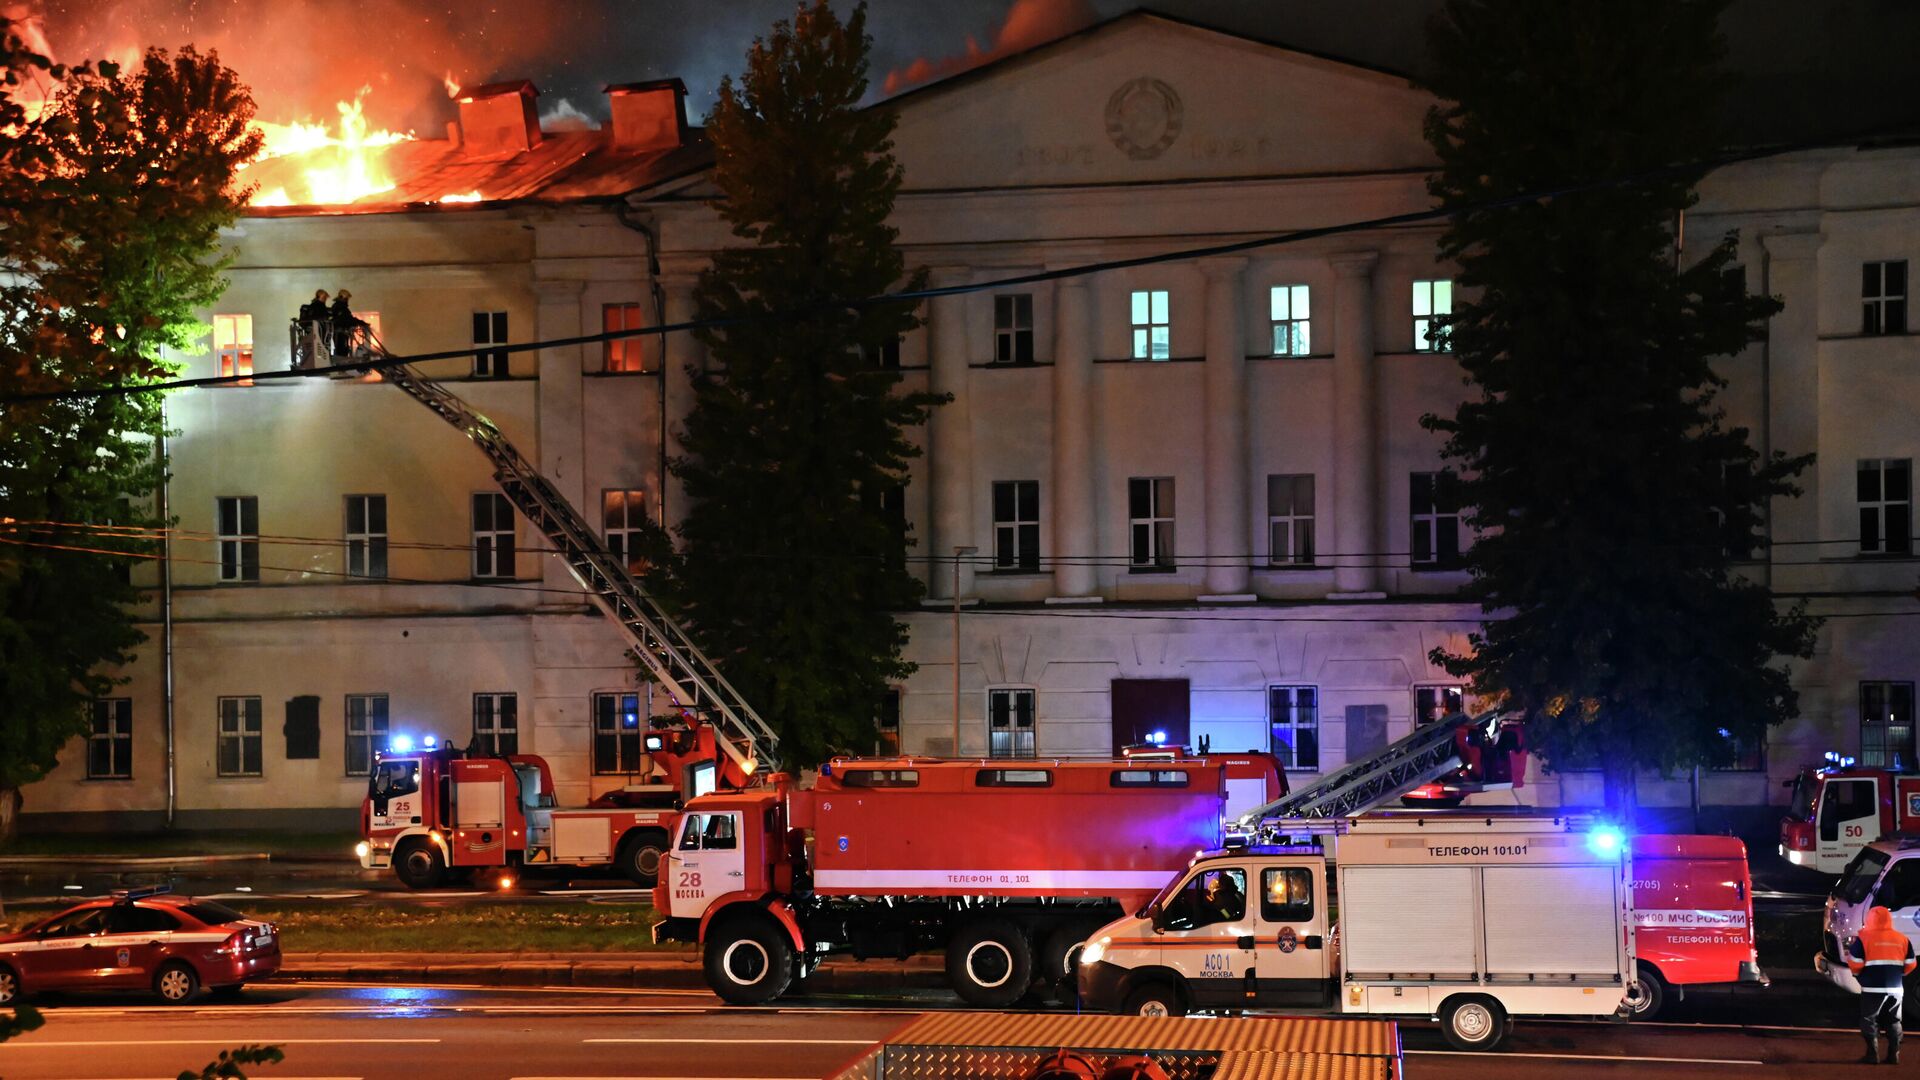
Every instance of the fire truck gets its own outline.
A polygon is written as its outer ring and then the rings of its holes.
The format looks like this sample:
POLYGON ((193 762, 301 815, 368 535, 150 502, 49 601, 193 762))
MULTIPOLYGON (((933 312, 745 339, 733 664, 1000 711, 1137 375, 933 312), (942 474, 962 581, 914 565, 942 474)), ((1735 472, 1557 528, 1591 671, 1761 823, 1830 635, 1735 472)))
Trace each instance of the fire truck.
POLYGON ((364 868, 391 869, 410 889, 427 889, 497 871, 496 881, 510 881, 525 870, 576 868, 614 871, 642 887, 653 888, 678 807, 687 799, 720 786, 741 787, 748 780, 716 746, 716 732, 706 724, 685 727, 649 730, 643 740, 651 768, 673 782, 630 785, 607 793, 585 808, 559 809, 554 801, 552 772, 543 757, 530 754, 489 755, 469 752, 425 738, 417 751, 406 736, 376 758, 360 819, 362 839, 356 851, 364 868))
POLYGON ((1793 793, 1788 812, 1781 822, 1779 852, 1793 864, 1838 876, 1862 849, 1880 839, 1897 835, 1920 833, 1920 775, 1856 765, 1852 759, 1829 753, 1827 767, 1806 769, 1790 783, 1793 793))
POLYGON ((1689 988, 1715 984, 1769 984, 1758 964, 1754 927, 1751 882, 1745 845, 1735 837, 1692 835, 1638 835, 1631 838, 1635 952, 1639 975, 1627 999, 1635 1021, 1656 1019, 1669 1000, 1682 1000, 1689 988))

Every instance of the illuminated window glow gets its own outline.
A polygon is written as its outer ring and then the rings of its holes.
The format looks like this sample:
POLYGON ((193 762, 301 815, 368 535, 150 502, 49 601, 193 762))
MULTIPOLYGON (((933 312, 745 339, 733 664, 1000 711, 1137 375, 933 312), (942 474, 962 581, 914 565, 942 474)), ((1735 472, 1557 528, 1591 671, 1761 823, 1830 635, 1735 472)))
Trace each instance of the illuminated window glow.
POLYGON ((1170 341, 1169 294, 1163 290, 1132 291, 1130 301, 1133 349, 1132 359, 1162 361, 1171 358, 1170 341))

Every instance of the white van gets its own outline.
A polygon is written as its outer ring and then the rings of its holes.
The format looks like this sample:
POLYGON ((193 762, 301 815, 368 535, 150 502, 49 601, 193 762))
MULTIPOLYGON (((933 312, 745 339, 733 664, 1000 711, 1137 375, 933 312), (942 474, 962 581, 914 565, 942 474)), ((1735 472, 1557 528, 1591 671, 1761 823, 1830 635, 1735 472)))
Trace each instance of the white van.
MULTIPOLYGON (((1907 936, 1920 951, 1920 838, 1910 837, 1877 841, 1860 850, 1847 867, 1826 901, 1821 951, 1814 959, 1815 969, 1839 988, 1858 995, 1861 989, 1847 965, 1846 948, 1863 926, 1867 912, 1876 905, 1889 908, 1894 928, 1907 936)), ((1920 1023, 1920 974, 1909 977, 1904 1003, 1908 1022, 1920 1023)))
POLYGON ((1454 1047, 1483 1051, 1503 1042, 1516 1016, 1628 1017, 1627 995, 1634 973, 1628 844, 1616 829, 1590 829, 1563 817, 1395 816, 1312 823, 1323 834, 1304 843, 1219 850, 1199 855, 1145 910, 1095 931, 1077 958, 1081 1000, 1088 1008, 1147 1015, 1263 1008, 1436 1018, 1454 1047), (1329 918, 1328 869, 1337 872, 1338 927, 1329 918))

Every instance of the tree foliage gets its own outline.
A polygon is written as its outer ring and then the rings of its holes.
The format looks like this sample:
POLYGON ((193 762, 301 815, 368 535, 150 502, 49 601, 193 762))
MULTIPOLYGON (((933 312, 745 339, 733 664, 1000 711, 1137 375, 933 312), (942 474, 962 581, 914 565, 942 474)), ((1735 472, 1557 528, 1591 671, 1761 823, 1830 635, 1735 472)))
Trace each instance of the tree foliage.
POLYGON ((891 154, 892 114, 857 107, 869 84, 864 5, 843 22, 821 1, 803 8, 751 47, 741 80, 724 79, 706 129, 715 149, 719 211, 742 243, 718 253, 696 289, 697 312, 702 319, 741 320, 701 332, 713 362, 695 380, 695 406, 684 422, 684 456, 671 463, 689 495, 677 592, 698 632, 734 682, 782 735, 788 762, 810 763, 829 750, 871 742, 874 708, 888 684, 912 671, 900 656, 906 633, 891 611, 918 601, 919 585, 904 569, 903 526, 881 507, 881 492, 904 485, 913 448, 905 431, 923 422, 938 398, 897 391, 899 377, 870 358, 918 323, 910 307, 838 303, 924 282, 923 272, 907 273, 888 220, 902 172, 891 154))
POLYGON ((1609 5, 1532 3, 1527 0, 1449 0, 1430 28, 1436 96, 1426 133, 1442 164, 1429 187, 1445 206, 1460 207, 1602 178, 1635 177, 1630 183, 1499 209, 1468 209, 1452 218, 1441 251, 1458 265, 1463 297, 1445 332, 1475 391, 1451 418, 1426 417, 1458 472, 1458 496, 1481 535, 1471 552, 1469 595, 1492 617, 1467 652, 1434 657, 1485 695, 1529 712, 1529 740, 1554 767, 1604 767, 1614 806, 1629 799, 1634 771, 1730 762, 1735 740, 1755 740, 1797 711, 1783 657, 1809 656, 1816 624, 1799 609, 1779 611, 1765 588, 1741 576, 1736 563, 1760 548, 1765 500, 1798 493, 1791 480, 1812 458, 1760 457, 1715 401, 1723 382, 1712 364, 1757 340, 1778 302, 1747 294, 1732 236, 1676 267, 1673 222, 1693 202, 1698 173, 1663 171, 1717 152, 1712 120, 1721 86, 1720 0, 1627 0, 1609 5))
POLYGON ((284 1052, 277 1046, 249 1045, 219 1051, 218 1057, 198 1071, 184 1070, 178 1074, 177 1080, 246 1080, 245 1066, 278 1064, 284 1061, 284 1052))
MULTIPOLYGON (((245 205, 234 174, 259 149, 250 94, 213 54, 149 50, 137 66, 61 67, 26 48, 15 24, 7 23, 0 63, 12 76, 0 91, 0 396, 152 382, 174 370, 166 352, 191 352, 206 330, 194 315, 224 288, 219 232, 245 205), (57 91, 45 109, 30 109, 19 97, 22 86, 50 78, 57 91)), ((147 553, 138 541, 74 532, 74 526, 158 527, 150 503, 163 469, 153 446, 161 421, 158 394, 64 400, 6 401, 0 408, 0 516, 11 520, 0 534, 0 695, 8 704, 0 723, 0 839, 18 802, 18 788, 46 774, 63 744, 85 730, 84 703, 113 685, 102 669, 126 662, 141 637, 131 613, 140 593, 128 583, 129 557, 147 553)))

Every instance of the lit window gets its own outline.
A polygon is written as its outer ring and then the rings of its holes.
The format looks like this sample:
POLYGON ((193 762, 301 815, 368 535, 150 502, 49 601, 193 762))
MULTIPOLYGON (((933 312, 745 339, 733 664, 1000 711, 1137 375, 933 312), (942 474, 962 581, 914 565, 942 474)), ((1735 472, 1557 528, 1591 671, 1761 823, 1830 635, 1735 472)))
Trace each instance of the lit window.
MULTIPOLYGON (((610 373, 638 373, 648 370, 644 347, 647 340, 639 335, 608 340, 603 343, 603 371, 610 373)), ((643 326, 641 305, 637 303, 603 304, 603 332, 610 333, 638 329, 643 326)))
POLYGON ((646 525, 644 492, 640 490, 605 490, 603 494, 603 529, 608 552, 634 574, 643 573, 646 568, 641 552, 643 531, 646 525))
POLYGON ((1916 760, 1915 733, 1914 686, 1913 682, 1860 682, 1860 711, 1861 745, 1858 764, 1865 767, 1903 769, 1911 767, 1916 760))
POLYGON ((131 775, 131 698, 107 698, 94 700, 91 704, 91 725, 87 746, 87 779, 129 779, 131 775))
POLYGON ((1312 686, 1271 686, 1269 690, 1271 752, 1284 768, 1311 771, 1320 769, 1317 699, 1317 688, 1312 686))
POLYGON ((1461 712, 1463 708, 1463 691, 1461 687, 1443 685, 1415 687, 1415 726, 1424 726, 1461 712))
POLYGON ((475 693, 474 698, 474 740, 480 753, 495 756, 517 753, 517 696, 512 693, 475 693))
POLYGON ((1864 262, 1862 287, 1863 321, 1862 333, 1868 335, 1902 334, 1906 332, 1906 294, 1907 262, 1903 260, 1864 262))
POLYGON ((1130 549, 1130 566, 1133 571, 1172 570, 1175 566, 1174 531, 1174 482, 1171 477, 1129 479, 1130 549))
POLYGON ((1445 472, 1411 473, 1410 480, 1410 510, 1412 549, 1410 562, 1415 570, 1438 570, 1457 568, 1461 563, 1458 507, 1451 479, 1445 472))
POLYGON ((995 758, 1031 758, 1036 756, 1036 691, 1032 689, 993 689, 988 692, 988 756, 995 758))
POLYGON ((994 570, 1002 572, 1033 572, 1039 569, 1039 547, 1038 481, 1003 481, 992 484, 992 495, 994 526, 994 570))
POLYGON ((1033 307, 1031 293, 995 295, 995 348, 994 363, 999 365, 1032 364, 1034 359, 1033 307))
POLYGON ((1166 360, 1170 358, 1169 295, 1167 291, 1133 291, 1131 295, 1131 319, 1133 335, 1133 360, 1166 360))
POLYGON ((1443 325, 1444 319, 1452 314, 1452 281, 1447 279, 1415 280, 1412 286, 1413 342, 1414 352, 1443 352, 1449 349, 1443 325))
POLYGON ((218 568, 220 582, 257 582, 259 578, 259 538, 257 497, 250 496, 218 497, 216 501, 218 568))
POLYGON ((345 761, 345 776, 368 776, 371 772, 375 752, 385 746, 389 732, 389 700, 387 694, 350 694, 346 696, 345 761))
POLYGON ((253 364, 254 352, 253 322, 251 314, 216 315, 213 319, 215 353, 220 377, 251 376, 254 372, 253 364))
POLYGON ((1305 285, 1280 285, 1271 288, 1272 351, 1274 356, 1304 356, 1310 354, 1310 306, 1309 287, 1305 285))
POLYGON ((1864 555, 1905 555, 1911 552, 1911 462, 1906 459, 1867 459, 1858 461, 1856 473, 1860 553, 1864 555))
POLYGON ((1276 566, 1311 566, 1315 559, 1314 515, 1315 511, 1315 479, 1312 473, 1268 476, 1269 532, 1270 543, 1269 564, 1276 566))
POLYGON ((641 711, 639 694, 630 692, 610 693, 593 694, 593 770, 596 775, 621 775, 632 776, 641 770, 645 723, 641 711))
POLYGON ((384 578, 388 575, 388 545, 386 497, 382 495, 348 495, 346 499, 346 526, 347 572, 351 577, 384 578))
POLYGON ((480 493, 472 496, 473 576, 482 579, 515 577, 515 523, 513 510, 505 495, 498 493, 480 493))
POLYGON ((261 698, 255 697, 222 697, 218 699, 217 774, 222 777, 259 777, 262 773, 262 754, 263 744, 261 698))
POLYGON ((472 316, 473 343, 475 347, 473 375, 484 378, 506 378, 510 373, 509 352, 488 346, 504 346, 508 344, 508 313, 504 311, 474 312, 472 316))

